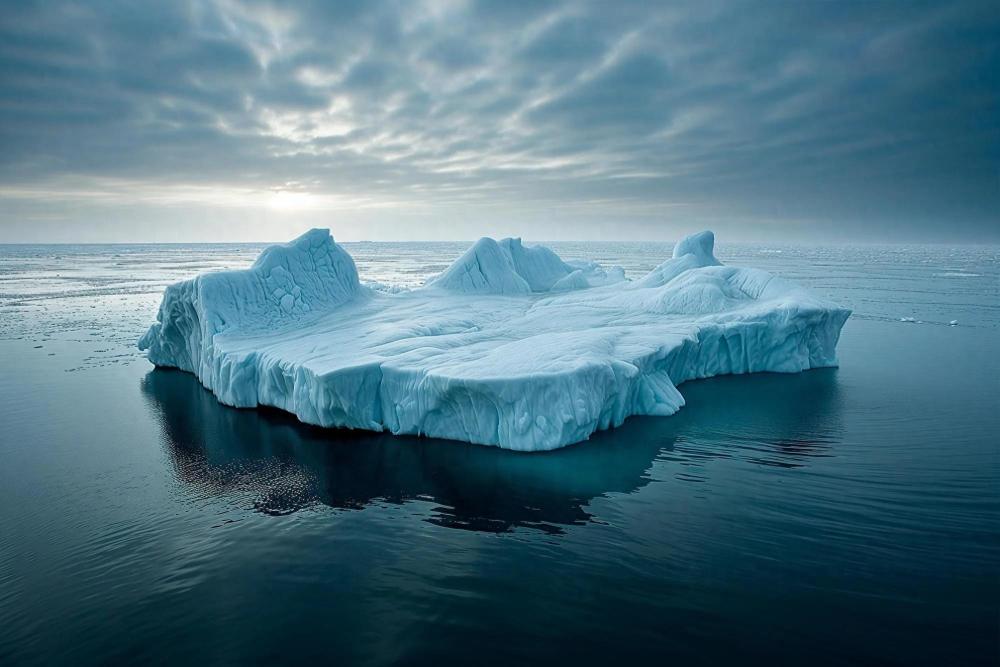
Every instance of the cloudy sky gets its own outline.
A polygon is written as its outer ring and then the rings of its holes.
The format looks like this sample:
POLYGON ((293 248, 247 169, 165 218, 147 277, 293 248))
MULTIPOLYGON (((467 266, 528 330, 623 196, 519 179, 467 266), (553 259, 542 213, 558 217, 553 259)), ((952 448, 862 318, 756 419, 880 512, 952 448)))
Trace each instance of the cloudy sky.
POLYGON ((463 239, 516 234, 531 239, 669 239, 706 226, 731 239, 997 241, 1000 235, 1000 12, 994 2, 788 2, 494 2, 442 1, 273 3, 235 0, 144 2, 4 2, 0 16, 0 241, 280 240, 311 226, 330 226, 338 239, 463 239))

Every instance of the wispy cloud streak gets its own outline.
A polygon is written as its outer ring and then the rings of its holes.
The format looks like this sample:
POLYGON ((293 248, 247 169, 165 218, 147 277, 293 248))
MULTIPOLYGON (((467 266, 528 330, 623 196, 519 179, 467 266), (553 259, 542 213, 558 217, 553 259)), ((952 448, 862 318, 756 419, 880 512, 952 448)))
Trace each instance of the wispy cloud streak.
MULTIPOLYGON (((757 219, 773 220, 766 230, 799 235, 868 234, 878 238, 938 238, 946 227, 955 238, 986 238, 1000 235, 999 18, 991 3, 718 3, 434 2, 269 3, 256 0, 188 1, 160 3, 98 2, 8 3, 0 18, 0 241, 65 231, 50 220, 119 220, 128 238, 144 237, 182 210, 196 215, 198 233, 219 236, 211 221, 222 220, 229 235, 238 209, 273 212, 276 219, 342 224, 348 236, 442 237, 455 233, 490 233, 499 225, 532 236, 607 236, 611 224, 628 236, 672 237, 680 227, 711 223, 753 237, 757 219)), ((245 232, 267 235, 265 220, 245 232)), ((80 234, 87 226, 79 223, 62 235, 80 234)))

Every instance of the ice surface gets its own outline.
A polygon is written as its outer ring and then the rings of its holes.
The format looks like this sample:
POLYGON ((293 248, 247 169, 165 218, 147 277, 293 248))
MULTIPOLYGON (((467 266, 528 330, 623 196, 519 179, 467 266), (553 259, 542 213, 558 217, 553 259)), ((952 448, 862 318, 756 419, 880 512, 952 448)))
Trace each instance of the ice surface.
POLYGON ((676 386, 687 380, 723 374, 766 371, 791 372, 836 364, 835 347, 849 312, 765 271, 722 266, 713 255, 714 235, 706 231, 678 242, 672 258, 635 282, 625 282, 621 270, 605 270, 593 263, 567 263, 546 247, 525 247, 519 239, 482 239, 424 288, 394 294, 361 285, 352 259, 325 230, 312 230, 289 244, 271 247, 247 270, 205 274, 167 288, 155 323, 138 343, 154 364, 191 371, 225 404, 240 407, 267 405, 287 410, 310 424, 427 435, 526 451, 549 450, 584 440, 594 431, 618 426, 630 415, 673 415, 685 402, 676 386))

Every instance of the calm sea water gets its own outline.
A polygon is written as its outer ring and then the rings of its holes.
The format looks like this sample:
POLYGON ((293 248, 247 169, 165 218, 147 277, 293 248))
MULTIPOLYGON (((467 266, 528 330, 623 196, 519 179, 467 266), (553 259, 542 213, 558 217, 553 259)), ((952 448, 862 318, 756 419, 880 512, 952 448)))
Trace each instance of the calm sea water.
MULTIPOLYGON (((231 663, 319 660, 344 664, 709 663, 726 659, 787 664, 996 664, 1000 653, 1000 248, 720 246, 723 262, 773 269, 856 311, 840 340, 841 368, 797 374, 717 378, 681 386, 689 405, 672 418, 635 418, 580 445, 547 454, 525 455, 450 442, 310 428, 276 411, 224 408, 188 374, 152 369, 133 344, 153 318, 164 285, 202 271, 247 265, 260 246, 0 246, 0 664, 231 663)), ((365 280, 416 286, 464 250, 465 244, 363 244, 347 244, 365 280)), ((670 244, 552 244, 563 256, 622 264, 633 278, 670 255, 670 244)))

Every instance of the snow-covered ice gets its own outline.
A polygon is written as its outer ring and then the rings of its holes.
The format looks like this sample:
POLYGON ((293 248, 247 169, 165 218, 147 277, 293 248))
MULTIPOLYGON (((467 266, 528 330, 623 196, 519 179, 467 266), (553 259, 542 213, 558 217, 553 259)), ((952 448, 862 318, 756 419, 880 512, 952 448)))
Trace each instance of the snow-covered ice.
POLYGON ((482 238, 438 277, 430 281, 430 285, 461 293, 512 295, 528 295, 533 293, 566 291, 625 281, 624 272, 616 266, 609 273, 595 263, 566 263, 548 248, 543 246, 525 248, 520 239, 507 238, 498 242, 491 238, 482 238))
POLYGON ((204 274, 167 288, 155 323, 138 343, 153 364, 191 371, 222 403, 236 407, 275 406, 311 424, 441 437, 525 451, 550 450, 587 439, 595 431, 616 426, 632 415, 671 415, 685 403, 676 386, 687 380, 731 373, 790 372, 836 365, 836 343, 850 311, 818 298, 797 285, 760 270, 722 266, 715 257, 712 232, 701 232, 679 242, 668 260, 640 279, 626 282, 622 271, 584 262, 565 262, 548 248, 524 246, 519 239, 482 239, 424 288, 395 293, 362 285, 351 256, 325 230, 315 229, 287 244, 267 248, 249 269, 204 274))

